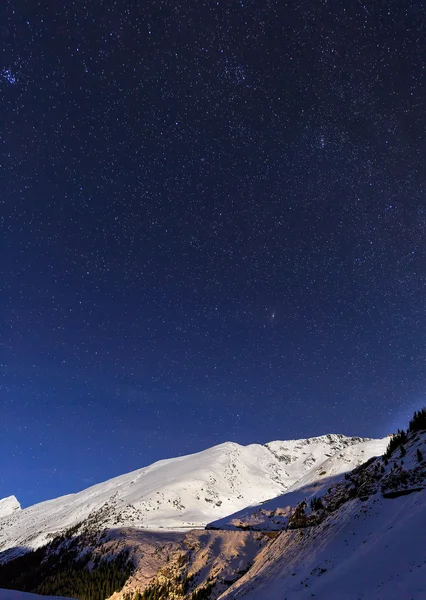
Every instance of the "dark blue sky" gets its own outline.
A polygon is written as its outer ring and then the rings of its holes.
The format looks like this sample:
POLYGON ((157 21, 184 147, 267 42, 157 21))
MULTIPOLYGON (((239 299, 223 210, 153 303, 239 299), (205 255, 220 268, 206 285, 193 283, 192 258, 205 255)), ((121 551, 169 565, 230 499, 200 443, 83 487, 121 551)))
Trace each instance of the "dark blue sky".
POLYGON ((1 7, 0 119, 1 149, 0 193, 1 207, 1 380, 0 497, 14 493, 24 505, 76 490, 162 458, 196 451, 226 440, 249 443, 338 432, 377 437, 405 424, 414 409, 425 404, 425 286, 426 264, 424 14, 418 1, 378 3, 308 0, 287 4, 273 0, 71 2, 63 5, 12 0, 1 7))

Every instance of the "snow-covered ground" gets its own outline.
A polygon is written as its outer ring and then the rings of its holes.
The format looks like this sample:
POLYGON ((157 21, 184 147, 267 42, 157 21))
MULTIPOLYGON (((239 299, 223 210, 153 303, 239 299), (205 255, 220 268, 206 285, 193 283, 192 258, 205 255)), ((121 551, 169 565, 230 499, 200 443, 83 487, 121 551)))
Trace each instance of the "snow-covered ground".
MULTIPOLYGON (((283 531, 276 539, 258 554, 250 571, 220 596, 220 600, 306 600, 314 598, 332 600, 426 600, 426 461, 420 459, 422 455, 426 456, 426 433, 411 434, 405 454, 396 449, 387 465, 380 459, 363 471, 357 482, 358 497, 346 496, 346 501, 314 526, 283 531)), ((325 494, 331 499, 351 488, 353 479, 348 478, 325 494)))
POLYGON ((261 598, 265 600, 305 600, 315 598, 331 600, 424 600, 426 596, 426 545, 424 535, 426 531, 426 491, 394 499, 371 499, 367 502, 351 501, 340 510, 316 528, 284 532, 265 550, 259 555, 252 570, 229 590, 221 596, 221 600, 257 600, 261 598))
POLYGON ((198 528, 249 506, 275 498, 290 488, 294 490, 317 477, 331 476, 346 471, 375 454, 381 454, 387 443, 387 439, 370 441, 360 438, 350 438, 340 435, 329 435, 303 440, 272 442, 268 444, 243 446, 229 442, 211 448, 196 454, 160 461, 149 466, 96 485, 78 493, 47 501, 7 515, 0 519, 0 552, 12 548, 33 548, 43 545, 56 533, 87 520, 98 529, 105 528, 130 527, 168 530, 198 528))
POLYGON ((3 589, 0 589, 0 600, 64 600, 63 597, 55 596, 49 596, 41 595, 19 591, 3 589))

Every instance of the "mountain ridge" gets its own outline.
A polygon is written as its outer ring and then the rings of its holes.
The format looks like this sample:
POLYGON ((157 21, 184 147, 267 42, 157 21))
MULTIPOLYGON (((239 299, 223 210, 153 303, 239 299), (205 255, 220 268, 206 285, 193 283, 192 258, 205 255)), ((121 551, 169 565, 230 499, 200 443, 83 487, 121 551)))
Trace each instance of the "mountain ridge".
POLYGON ((10 548, 0 554, 0 586, 91 600, 229 600, 283 600, 302 600, 326 594, 330 600, 353 600, 373 597, 377 600, 399 600, 403 597, 424 600, 426 556, 419 534, 426 523, 426 444, 426 408, 411 421, 409 430, 378 440, 332 434, 311 438, 241 446, 233 442, 220 444, 196 454, 164 460, 73 494, 46 502, 0 519, 0 540, 10 548), (198 519, 199 528, 174 530, 173 523, 180 517, 198 519), (180 506, 170 501, 178 491, 184 502, 204 492, 192 506, 180 506), (152 492, 161 497, 158 508, 145 502, 152 492), (239 503, 243 508, 220 517, 221 511, 239 503), (212 519, 204 530, 202 522, 209 515, 219 513, 219 519, 212 519), (379 551, 381 568, 377 575, 374 561, 379 551), (153 528, 161 523, 164 529, 153 528))
MULTIPOLYGON (((387 439, 373 441, 369 438, 349 437, 339 434, 328 434, 320 437, 273 442, 243 446, 234 442, 225 442, 197 453, 158 461, 152 464, 94 485, 82 491, 46 501, 4 516, 0 520, 0 551, 18 547, 36 548, 44 544, 55 535, 88 519, 96 520, 100 528, 137 527, 145 529, 184 530, 203 527, 208 523, 251 505, 269 500, 282 494, 308 472, 338 452, 362 444, 373 443, 375 452, 377 443, 384 449, 387 439)), ((372 453, 368 449, 366 459, 372 453)))

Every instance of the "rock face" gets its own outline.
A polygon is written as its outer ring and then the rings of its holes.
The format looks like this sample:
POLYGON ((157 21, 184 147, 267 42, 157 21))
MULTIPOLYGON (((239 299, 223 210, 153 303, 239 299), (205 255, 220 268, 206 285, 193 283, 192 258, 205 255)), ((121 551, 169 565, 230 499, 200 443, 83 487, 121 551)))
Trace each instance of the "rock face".
POLYGON ((132 555, 136 566, 135 570, 122 590, 114 595, 112 600, 118 600, 129 594, 149 588, 154 592, 153 597, 173 598, 175 600, 185 600, 193 597, 194 592, 198 592, 201 598, 206 597, 214 600, 248 570, 256 556, 270 540, 264 534, 257 532, 193 530, 185 533, 164 533, 152 532, 145 534, 147 543, 137 547, 132 555), (153 552, 152 540, 161 535, 174 536, 174 544, 162 545, 153 552), (155 554, 157 569, 155 574, 150 573, 149 564, 155 554), (207 595, 200 595, 203 591, 207 595))
POLYGON ((11 496, 4 498, 0 500, 0 519, 9 516, 17 511, 21 511, 21 507, 19 502, 15 496, 11 494, 11 496))
POLYGON ((61 531, 85 522, 92 529, 138 528, 160 530, 186 530, 203 527, 208 523, 222 518, 246 507, 267 501, 281 495, 290 488, 294 489, 311 474, 314 480, 324 472, 338 474, 349 470, 374 455, 382 454, 388 440, 368 440, 340 435, 327 435, 303 440, 277 441, 264 445, 254 444, 245 447, 229 441, 196 454, 160 461, 149 466, 96 485, 78 493, 47 501, 16 512, 9 511, 0 521, 0 550, 40 547, 61 531), (330 459, 333 465, 327 466, 330 459))

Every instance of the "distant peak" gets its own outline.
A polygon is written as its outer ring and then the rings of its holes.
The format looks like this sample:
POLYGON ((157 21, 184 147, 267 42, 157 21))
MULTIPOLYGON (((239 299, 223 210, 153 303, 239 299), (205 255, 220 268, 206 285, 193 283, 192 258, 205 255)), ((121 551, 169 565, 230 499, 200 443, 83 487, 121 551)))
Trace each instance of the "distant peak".
POLYGON ((21 510, 21 506, 19 502, 15 496, 11 495, 0 500, 0 518, 7 516, 18 510, 21 510))
POLYGON ((227 441, 212 447, 218 447, 216 448, 225 447, 242 447, 238 443, 230 441, 227 441))
POLYGON ((7 503, 14 503, 19 505, 20 507, 20 504, 15 495, 11 495, 0 500, 0 504, 7 503))

